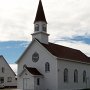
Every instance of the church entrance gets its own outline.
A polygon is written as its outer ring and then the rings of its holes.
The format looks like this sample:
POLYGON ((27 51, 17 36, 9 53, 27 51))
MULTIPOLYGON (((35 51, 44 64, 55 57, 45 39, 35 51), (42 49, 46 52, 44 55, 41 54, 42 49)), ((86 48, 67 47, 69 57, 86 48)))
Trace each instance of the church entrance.
POLYGON ((29 78, 23 78, 23 89, 26 90, 30 90, 30 82, 29 84, 30 80, 29 78))

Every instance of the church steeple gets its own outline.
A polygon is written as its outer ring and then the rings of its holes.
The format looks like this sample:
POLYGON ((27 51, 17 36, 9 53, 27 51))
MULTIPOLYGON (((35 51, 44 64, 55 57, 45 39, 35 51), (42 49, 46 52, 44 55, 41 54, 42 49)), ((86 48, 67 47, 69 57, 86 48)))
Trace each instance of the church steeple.
POLYGON ((41 0, 39 0, 39 3, 36 15, 34 22, 34 33, 32 35, 32 39, 36 38, 37 39, 42 43, 48 44, 48 38, 49 34, 47 34, 47 23, 44 12, 41 0))
POLYGON ((39 2, 39 3, 36 15, 34 23, 40 21, 46 22, 47 23, 44 12, 41 0, 39 2))

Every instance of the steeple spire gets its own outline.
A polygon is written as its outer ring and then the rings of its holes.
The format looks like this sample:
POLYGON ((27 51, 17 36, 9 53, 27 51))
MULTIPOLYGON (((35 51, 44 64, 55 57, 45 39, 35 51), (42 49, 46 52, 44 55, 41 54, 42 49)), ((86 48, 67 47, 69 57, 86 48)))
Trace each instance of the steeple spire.
POLYGON ((32 35, 32 40, 36 38, 38 40, 42 43, 47 44, 48 44, 48 38, 49 34, 47 32, 47 23, 44 12, 41 0, 39 2, 39 3, 36 15, 34 23, 34 33, 30 35, 32 35))
POLYGON ((43 21, 47 23, 44 12, 41 0, 39 0, 39 3, 36 15, 34 23, 39 21, 43 21))

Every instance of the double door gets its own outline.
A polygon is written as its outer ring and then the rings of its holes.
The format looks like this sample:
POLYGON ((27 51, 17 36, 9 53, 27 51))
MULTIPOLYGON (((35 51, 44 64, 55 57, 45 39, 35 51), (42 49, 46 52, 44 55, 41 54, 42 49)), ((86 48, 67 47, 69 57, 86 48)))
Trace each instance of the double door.
POLYGON ((30 90, 30 79, 28 78, 23 78, 23 89, 26 90, 30 90))

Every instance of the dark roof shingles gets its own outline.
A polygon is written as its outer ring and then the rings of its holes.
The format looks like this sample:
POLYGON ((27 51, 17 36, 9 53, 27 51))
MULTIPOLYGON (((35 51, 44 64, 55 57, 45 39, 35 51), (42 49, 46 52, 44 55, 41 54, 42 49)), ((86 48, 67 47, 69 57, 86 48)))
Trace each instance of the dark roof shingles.
POLYGON ((33 75, 42 75, 36 68, 28 67, 25 68, 33 75))
POLYGON ((46 44, 41 43, 50 53, 57 57, 62 58, 68 59, 75 60, 83 62, 89 62, 90 64, 90 58, 88 57, 83 53, 79 50, 74 49, 67 47, 55 44, 52 43, 46 44))
POLYGON ((36 15, 34 23, 38 21, 43 21, 47 23, 44 12, 41 0, 39 2, 39 3, 36 15))

